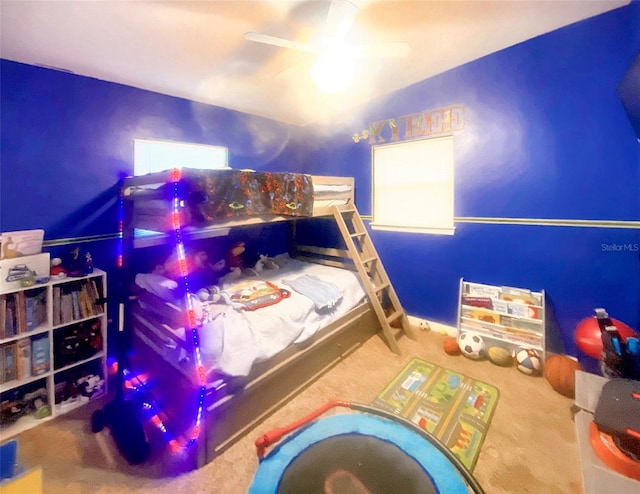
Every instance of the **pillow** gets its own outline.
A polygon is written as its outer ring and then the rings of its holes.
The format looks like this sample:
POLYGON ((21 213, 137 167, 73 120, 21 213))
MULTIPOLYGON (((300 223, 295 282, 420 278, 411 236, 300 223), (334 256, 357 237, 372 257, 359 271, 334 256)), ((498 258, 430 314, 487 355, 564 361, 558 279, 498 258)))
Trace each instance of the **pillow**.
POLYGON ((138 273, 135 278, 135 283, 142 288, 152 293, 166 301, 175 302, 179 299, 178 283, 160 274, 152 273, 138 273))

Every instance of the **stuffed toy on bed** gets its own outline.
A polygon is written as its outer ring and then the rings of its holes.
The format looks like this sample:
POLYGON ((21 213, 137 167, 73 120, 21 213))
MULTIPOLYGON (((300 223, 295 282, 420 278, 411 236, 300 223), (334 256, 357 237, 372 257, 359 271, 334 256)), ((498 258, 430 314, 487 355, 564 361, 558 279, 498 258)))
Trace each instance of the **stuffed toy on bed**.
MULTIPOLYGON (((202 288, 218 284, 222 275, 224 275, 226 264, 224 260, 220 260, 214 263, 211 262, 206 251, 202 250, 186 253, 186 270, 188 274, 189 284, 189 290, 194 293, 202 288)), ((158 265, 153 271, 153 274, 161 275, 167 278, 175 281, 181 283, 184 278, 180 262, 175 251, 165 261, 162 265, 158 265)))

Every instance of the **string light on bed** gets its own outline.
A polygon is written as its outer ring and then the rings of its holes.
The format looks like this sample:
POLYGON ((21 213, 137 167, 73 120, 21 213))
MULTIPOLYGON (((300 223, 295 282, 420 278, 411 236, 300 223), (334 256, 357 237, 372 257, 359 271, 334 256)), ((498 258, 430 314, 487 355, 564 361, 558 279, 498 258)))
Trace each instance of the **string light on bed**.
POLYGON ((202 363, 196 317, 195 312, 190 295, 189 284, 189 274, 182 235, 182 227, 180 219, 180 201, 179 186, 181 171, 176 168, 171 171, 171 179, 173 183, 174 196, 173 201, 172 224, 176 240, 176 248, 182 277, 184 281, 185 293, 184 295, 187 308, 188 325, 192 335, 194 349, 196 369, 200 386, 196 418, 192 434, 186 445, 187 447, 193 445, 199 437, 206 388, 205 373, 202 363))
POLYGON ((142 405, 143 419, 148 421, 161 431, 170 447, 171 451, 178 452, 186 445, 188 440, 183 440, 183 444, 171 435, 162 418, 164 414, 153 401, 150 397, 151 395, 146 391, 148 375, 144 374, 140 374, 134 375, 129 371, 125 369, 123 373, 124 380, 123 385, 126 390, 140 396, 142 400, 142 405))

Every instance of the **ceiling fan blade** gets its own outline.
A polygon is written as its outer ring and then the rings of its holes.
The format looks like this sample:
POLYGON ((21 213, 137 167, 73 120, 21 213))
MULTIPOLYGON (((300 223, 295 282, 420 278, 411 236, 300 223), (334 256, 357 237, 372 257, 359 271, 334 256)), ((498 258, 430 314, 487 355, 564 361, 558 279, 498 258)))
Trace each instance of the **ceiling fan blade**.
POLYGON ((312 53, 316 53, 317 51, 314 47, 301 43, 268 35, 252 32, 244 33, 244 38, 249 41, 267 44, 312 53))
POLYGON ((349 55, 358 58, 406 58, 410 52, 410 45, 405 42, 388 42, 386 43, 376 43, 357 45, 346 45, 344 48, 349 55))
POLYGON ((325 37, 331 43, 339 43, 343 40, 350 29, 355 19, 358 12, 358 7, 347 0, 332 0, 329 7, 325 25, 325 37))

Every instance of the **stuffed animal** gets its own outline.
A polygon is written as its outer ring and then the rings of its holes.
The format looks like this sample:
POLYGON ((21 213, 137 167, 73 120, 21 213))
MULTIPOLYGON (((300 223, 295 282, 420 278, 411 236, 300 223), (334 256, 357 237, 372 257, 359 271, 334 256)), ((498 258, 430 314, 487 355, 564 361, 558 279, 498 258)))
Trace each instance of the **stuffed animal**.
POLYGON ((227 264, 230 269, 240 269, 240 270, 244 267, 243 258, 246 248, 245 242, 239 241, 236 242, 230 247, 227 258, 227 264))
MULTIPOLYGON (((192 252, 187 252, 185 256, 185 263, 186 273, 188 274, 190 291, 196 292, 201 288, 212 286, 218 283, 226 265, 225 261, 221 260, 215 263, 211 263, 207 252, 203 250, 199 250, 192 252)), ((181 263, 174 251, 162 265, 157 266, 152 273, 163 275, 170 279, 178 281, 182 281, 184 275, 181 263)))
POLYGON ((62 264, 62 258, 51 258, 50 276, 61 277, 61 278, 66 276, 66 268, 62 264))
POLYGON ((261 272, 265 270, 276 270, 280 267, 275 259, 267 256, 268 255, 259 254, 259 259, 256 263, 254 268, 256 272, 261 272))

